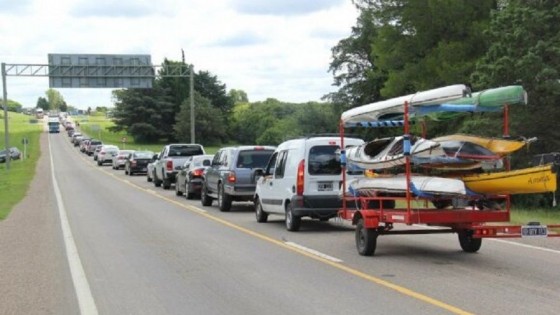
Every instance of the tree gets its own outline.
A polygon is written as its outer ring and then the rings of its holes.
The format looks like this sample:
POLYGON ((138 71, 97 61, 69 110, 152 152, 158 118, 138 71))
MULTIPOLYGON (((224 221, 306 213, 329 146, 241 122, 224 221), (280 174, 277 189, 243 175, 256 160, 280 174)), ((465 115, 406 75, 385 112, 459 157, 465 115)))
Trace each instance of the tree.
POLYGON ((44 110, 44 111, 48 111, 50 109, 48 100, 46 98, 40 97, 39 97, 37 101, 36 108, 40 108, 44 110))
POLYGON ((229 98, 235 103, 233 104, 242 103, 248 103, 249 101, 248 97, 245 91, 241 90, 233 89, 231 89, 228 94, 229 98))
POLYGON ((58 110, 60 110, 61 105, 65 102, 63 97, 57 90, 53 89, 49 89, 45 92, 49 105, 49 109, 58 110))
POLYGON ((377 27, 371 7, 356 5, 360 10, 360 14, 357 21, 357 25, 353 27, 351 36, 340 41, 336 46, 332 48, 332 61, 328 70, 333 73, 334 79, 334 85, 340 87, 337 92, 326 95, 325 98, 335 103, 340 107, 339 112, 357 106, 373 102, 381 98, 380 91, 386 79, 386 74, 377 67, 374 62, 374 56, 372 56, 372 44, 377 34, 377 27))
POLYGON ((113 96, 116 101, 113 116, 113 120, 115 125, 111 127, 111 131, 127 131, 137 142, 149 142, 164 139, 170 142, 174 140, 173 127, 175 123, 175 109, 170 97, 165 91, 158 87, 151 89, 126 89, 113 91, 113 96))
MULTIPOLYGON (((549 0, 541 1, 531 1, 511 0, 493 16, 492 22, 486 33, 491 44, 486 54, 481 58, 473 75, 473 84, 479 88, 515 84, 522 84, 528 93, 529 105, 525 108, 516 107, 510 110, 512 135, 538 136, 539 141, 531 146, 532 154, 557 151, 560 146, 560 130, 557 126, 557 122, 560 118, 560 111, 557 105, 560 101, 560 38, 560 23, 560 7, 556 1, 549 0)), ((524 158, 519 159, 521 163, 526 162, 530 158, 527 153, 524 158)))
MULTIPOLYGON (((225 116, 219 109, 213 106, 209 100, 203 97, 199 93, 195 93, 195 140, 198 141, 203 138, 205 145, 218 145, 222 143, 226 140, 227 134, 225 126, 225 116)), ((174 130, 176 133, 177 140, 183 142, 191 142, 191 122, 190 124, 191 111, 190 102, 186 99, 181 106, 181 110, 177 116, 177 122, 174 126, 174 130)))

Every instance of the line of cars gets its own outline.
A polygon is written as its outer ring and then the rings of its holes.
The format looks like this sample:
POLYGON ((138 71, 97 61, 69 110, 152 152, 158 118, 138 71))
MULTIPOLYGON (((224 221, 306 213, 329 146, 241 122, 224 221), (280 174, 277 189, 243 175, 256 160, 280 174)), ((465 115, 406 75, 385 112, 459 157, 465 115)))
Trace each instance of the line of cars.
MULTIPOLYGON (((202 206, 209 207, 216 201, 219 210, 223 212, 230 211, 234 202, 253 202, 256 221, 260 223, 267 222, 269 215, 277 215, 284 216, 286 229, 290 231, 299 231, 303 217, 326 221, 337 216, 342 205, 341 196, 342 183, 341 148, 341 138, 337 136, 313 136, 285 141, 277 147, 254 145, 230 146, 221 148, 213 155, 208 155, 201 144, 173 144, 165 145, 160 152, 155 154, 150 151, 130 151, 120 150, 115 146, 109 146, 93 139, 74 140, 79 142, 83 152, 97 159, 97 164, 101 166, 110 161, 114 169, 123 169, 126 175, 145 173, 147 182, 152 182, 154 186, 169 190, 173 186, 177 196, 184 196, 188 199, 200 198, 202 206)), ((347 136, 344 140, 344 148, 363 144, 363 140, 347 136)), ((364 176, 362 171, 346 170, 347 180, 357 176, 364 176)))
MULTIPOLYGON (((342 205, 341 194, 342 181, 341 150, 341 138, 337 136, 313 136, 285 141, 277 147, 253 145, 223 147, 215 155, 205 155, 202 146, 193 144, 170 145, 165 147, 148 166, 147 180, 157 187, 161 186, 167 190, 174 184, 176 195, 191 199, 200 196, 202 206, 209 207, 216 201, 219 210, 223 212, 230 211, 233 202, 253 202, 255 211, 256 222, 266 223, 270 214, 284 216, 286 229, 290 231, 299 231, 303 217, 326 221, 337 216, 342 205), (192 154, 183 158, 173 157, 173 146, 187 146, 192 154)), ((347 137, 344 140, 344 147, 363 145, 363 139, 347 137)), ((365 175, 359 170, 347 170, 347 179, 365 175)))

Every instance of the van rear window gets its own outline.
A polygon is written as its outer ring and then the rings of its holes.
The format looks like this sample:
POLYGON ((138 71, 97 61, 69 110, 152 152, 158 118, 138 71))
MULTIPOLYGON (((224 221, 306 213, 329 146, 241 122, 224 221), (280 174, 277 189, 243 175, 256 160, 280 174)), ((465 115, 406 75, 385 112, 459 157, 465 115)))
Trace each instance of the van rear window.
POLYGON ((311 175, 337 175, 341 173, 340 157, 337 153, 339 146, 327 145, 325 146, 315 146, 310 149, 308 167, 308 173, 311 175))

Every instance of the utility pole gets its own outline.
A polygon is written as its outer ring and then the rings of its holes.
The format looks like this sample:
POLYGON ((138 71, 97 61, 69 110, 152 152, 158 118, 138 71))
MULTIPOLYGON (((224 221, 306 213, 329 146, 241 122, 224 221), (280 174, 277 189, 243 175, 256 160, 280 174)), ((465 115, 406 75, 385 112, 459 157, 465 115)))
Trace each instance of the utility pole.
POLYGON ((9 148, 8 116, 7 105, 7 93, 6 78, 5 63, 1 63, 1 67, 3 86, 3 104, 4 114, 5 134, 5 138, 6 160, 6 170, 10 170, 10 164, 11 156, 9 148))
POLYGON ((190 115, 191 137, 191 143, 196 143, 195 140, 195 114, 194 109, 195 111, 194 104, 194 67, 191 63, 190 68, 189 80, 190 82, 190 115))

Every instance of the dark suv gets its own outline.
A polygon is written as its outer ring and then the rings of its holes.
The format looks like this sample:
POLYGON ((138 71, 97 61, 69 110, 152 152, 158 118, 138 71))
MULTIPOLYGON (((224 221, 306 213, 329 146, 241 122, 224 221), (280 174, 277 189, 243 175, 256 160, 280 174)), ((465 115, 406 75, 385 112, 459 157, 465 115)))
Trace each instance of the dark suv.
POLYGON ((254 170, 258 169, 262 169, 266 166, 271 155, 274 153, 275 147, 271 146, 238 146, 234 147, 226 147, 221 149, 214 155, 211 166, 206 169, 203 175, 201 198, 201 202, 203 206, 211 206, 213 199, 217 199, 220 211, 229 211, 233 201, 252 201, 255 191, 256 186, 254 176, 254 170))

